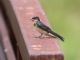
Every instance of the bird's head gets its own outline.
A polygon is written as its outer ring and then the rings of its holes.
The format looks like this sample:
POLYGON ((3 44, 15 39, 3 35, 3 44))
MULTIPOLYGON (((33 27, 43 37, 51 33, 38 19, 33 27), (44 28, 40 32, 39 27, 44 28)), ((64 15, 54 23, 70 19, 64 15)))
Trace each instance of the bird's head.
POLYGON ((32 16, 32 21, 40 21, 39 17, 37 16, 33 17, 32 16))

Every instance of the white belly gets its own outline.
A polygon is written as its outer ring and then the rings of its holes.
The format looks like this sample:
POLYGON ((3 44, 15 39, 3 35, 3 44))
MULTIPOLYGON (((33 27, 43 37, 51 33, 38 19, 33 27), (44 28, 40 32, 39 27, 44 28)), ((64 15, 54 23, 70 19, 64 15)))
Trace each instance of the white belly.
POLYGON ((47 32, 41 29, 36 27, 36 30, 40 33, 47 34, 47 32))

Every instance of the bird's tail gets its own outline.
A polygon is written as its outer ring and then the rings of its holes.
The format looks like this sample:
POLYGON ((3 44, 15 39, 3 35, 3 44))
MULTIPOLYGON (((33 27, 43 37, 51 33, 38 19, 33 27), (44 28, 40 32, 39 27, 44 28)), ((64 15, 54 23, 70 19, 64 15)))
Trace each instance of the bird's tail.
POLYGON ((50 33, 57 37, 63 41, 64 41, 64 38, 58 34, 52 31, 50 31, 50 33))

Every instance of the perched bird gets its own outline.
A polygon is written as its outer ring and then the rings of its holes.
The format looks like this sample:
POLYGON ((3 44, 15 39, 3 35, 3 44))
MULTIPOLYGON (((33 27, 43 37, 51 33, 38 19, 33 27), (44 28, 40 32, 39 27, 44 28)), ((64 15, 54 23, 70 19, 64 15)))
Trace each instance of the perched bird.
POLYGON ((40 21, 40 18, 38 16, 32 17, 32 21, 34 22, 34 26, 35 26, 37 31, 42 34, 38 37, 41 38, 43 34, 50 36, 52 36, 49 34, 51 34, 56 37, 62 39, 60 40, 64 41, 64 38, 58 34, 51 30, 51 28, 50 28, 40 21))

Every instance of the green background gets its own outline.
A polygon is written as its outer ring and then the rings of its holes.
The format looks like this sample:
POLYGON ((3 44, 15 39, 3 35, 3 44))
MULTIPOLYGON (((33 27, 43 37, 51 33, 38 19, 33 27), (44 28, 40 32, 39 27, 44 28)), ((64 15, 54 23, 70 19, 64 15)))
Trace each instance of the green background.
POLYGON ((62 35, 65 39, 65 41, 63 42, 60 41, 60 43, 61 47, 64 52, 64 54, 65 60, 80 60, 80 0, 40 0, 40 2, 44 11, 45 11, 45 13, 48 18, 49 22, 54 30, 55 31, 62 35))

